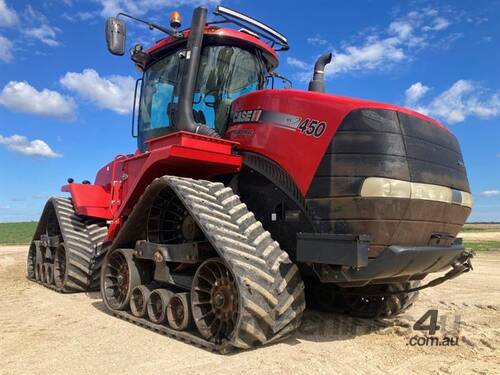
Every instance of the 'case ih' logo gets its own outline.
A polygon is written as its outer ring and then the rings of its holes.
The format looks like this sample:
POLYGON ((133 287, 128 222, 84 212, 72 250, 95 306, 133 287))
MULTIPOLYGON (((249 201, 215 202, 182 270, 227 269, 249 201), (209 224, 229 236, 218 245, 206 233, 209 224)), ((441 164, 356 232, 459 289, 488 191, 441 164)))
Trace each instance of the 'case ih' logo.
POLYGON ((240 111, 233 113, 232 118, 232 123, 247 123, 258 122, 260 119, 262 112, 263 111, 259 109, 257 110, 248 110, 240 111))

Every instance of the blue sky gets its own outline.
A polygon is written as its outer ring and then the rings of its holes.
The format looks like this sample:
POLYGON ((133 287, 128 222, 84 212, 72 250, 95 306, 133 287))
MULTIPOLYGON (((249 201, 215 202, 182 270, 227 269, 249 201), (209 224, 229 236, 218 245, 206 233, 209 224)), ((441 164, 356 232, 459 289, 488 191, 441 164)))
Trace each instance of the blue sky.
MULTIPOLYGON (((462 148, 474 197, 474 208, 470 220, 500 220, 500 22, 500 1, 353 1, 344 2, 322 1, 245 1, 227 0, 222 4, 242 11, 276 28, 289 38, 291 50, 281 54, 279 72, 291 78, 298 89, 306 87, 316 56, 326 51, 334 52, 334 61, 326 70, 327 92, 405 105, 435 117, 447 125, 458 138, 462 148)), ((97 170, 117 154, 134 152, 136 145, 130 134, 131 109, 134 83, 139 75, 128 58, 108 55, 103 32, 105 17, 122 10, 168 24, 168 15, 174 9, 179 10, 188 25, 193 6, 202 3, 213 9, 219 1, 175 0, 0 0, 0 221, 37 220, 48 195, 57 195, 68 177, 93 180, 97 170)), ((149 44, 163 35, 129 23, 128 42, 131 46, 137 42, 149 44)))

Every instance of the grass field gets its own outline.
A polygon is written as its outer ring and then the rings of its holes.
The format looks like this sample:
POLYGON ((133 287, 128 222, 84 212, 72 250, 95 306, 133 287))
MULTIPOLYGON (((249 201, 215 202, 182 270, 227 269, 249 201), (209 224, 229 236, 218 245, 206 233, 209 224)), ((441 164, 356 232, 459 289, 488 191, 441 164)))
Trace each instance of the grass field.
POLYGON ((466 224, 462 230, 462 232, 500 232, 500 224, 466 224))
MULTIPOLYGON (((466 224, 460 236, 464 237, 465 248, 477 251, 500 250, 500 224, 466 224)), ((36 222, 22 222, 18 223, 0 223, 0 245, 18 245, 29 244, 31 240, 37 224, 36 222)))
POLYGON ((38 222, 21 222, 17 223, 0 223, 0 245, 16 245, 29 244, 32 238, 36 228, 38 222))
POLYGON ((464 245, 467 250, 480 251, 500 250, 500 241, 464 241, 464 245))

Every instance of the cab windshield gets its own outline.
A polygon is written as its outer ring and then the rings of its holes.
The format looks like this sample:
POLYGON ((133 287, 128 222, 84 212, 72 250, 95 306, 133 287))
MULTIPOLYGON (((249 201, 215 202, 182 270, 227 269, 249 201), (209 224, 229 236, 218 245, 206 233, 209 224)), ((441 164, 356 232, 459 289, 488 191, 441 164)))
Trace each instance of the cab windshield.
MULTIPOLYGON (((196 121, 209 127, 214 128, 222 135, 225 131, 229 116, 231 102, 238 97, 249 92, 263 88, 265 84, 265 66, 258 54, 235 46, 207 46, 203 48, 195 90, 193 97, 193 114, 196 121)), ((170 131, 174 121, 176 107, 179 99, 181 76, 181 59, 177 50, 150 67, 144 74, 142 86, 139 119, 139 147, 143 149, 143 144, 145 140, 159 136, 170 131)))

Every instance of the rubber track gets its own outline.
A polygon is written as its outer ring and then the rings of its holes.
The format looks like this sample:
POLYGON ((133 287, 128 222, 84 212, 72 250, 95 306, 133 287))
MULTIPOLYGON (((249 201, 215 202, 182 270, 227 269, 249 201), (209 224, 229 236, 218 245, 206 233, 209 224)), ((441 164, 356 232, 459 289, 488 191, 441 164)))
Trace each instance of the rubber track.
POLYGON ((149 189, 160 184, 170 188, 176 193, 219 255, 231 270, 238 284, 240 295, 240 317, 236 324, 235 330, 229 342, 218 345, 202 339, 198 336, 187 332, 180 333, 164 326, 158 326, 146 320, 136 318, 124 311, 113 311, 114 314, 128 320, 175 337, 181 335, 184 340, 189 339, 193 344, 224 353, 228 351, 228 346, 245 349, 274 342, 287 336, 296 330, 300 325, 302 316, 305 309, 304 286, 297 266, 291 262, 288 256, 263 228, 261 224, 233 192, 230 187, 226 187, 221 183, 168 176, 164 176, 152 182, 141 198, 147 197, 149 189))
POLYGON ((107 233, 107 227, 103 220, 82 217, 76 214, 70 198, 54 197, 49 199, 53 206, 58 222, 61 235, 63 239, 68 260, 67 280, 63 288, 59 289, 54 286, 41 283, 43 285, 64 293, 89 291, 97 286, 100 273, 100 263, 95 262, 103 256, 100 253, 103 241, 107 233), (95 281, 97 278, 97 285, 95 281))

